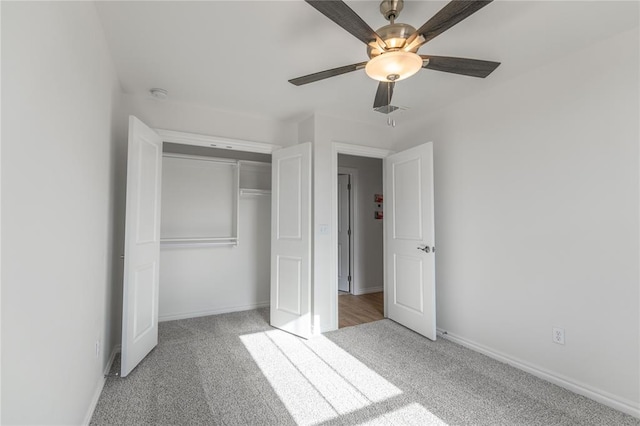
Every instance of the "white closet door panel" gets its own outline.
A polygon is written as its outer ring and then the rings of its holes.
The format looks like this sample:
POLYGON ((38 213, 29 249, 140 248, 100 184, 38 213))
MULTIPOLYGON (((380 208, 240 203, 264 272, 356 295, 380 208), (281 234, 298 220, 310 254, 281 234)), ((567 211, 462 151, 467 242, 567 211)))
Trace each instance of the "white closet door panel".
POLYGON ((311 143, 306 143, 282 149, 274 152, 272 158, 272 230, 271 259, 271 306, 270 317, 271 325, 291 333, 307 338, 311 336, 311 155, 311 143))
POLYGON ((158 307, 161 182, 162 160, 162 141, 156 133, 135 117, 131 116, 129 122, 129 134, 127 182, 124 278, 121 371, 121 377, 127 376, 144 357, 158 344, 158 307))

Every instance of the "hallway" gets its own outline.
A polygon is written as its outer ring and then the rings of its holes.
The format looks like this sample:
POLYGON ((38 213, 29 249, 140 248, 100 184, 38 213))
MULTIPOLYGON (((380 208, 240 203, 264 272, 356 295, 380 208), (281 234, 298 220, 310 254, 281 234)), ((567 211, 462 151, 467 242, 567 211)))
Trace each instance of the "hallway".
POLYGON ((360 295, 342 294, 338 296, 339 304, 339 328, 342 328, 380 320, 384 318, 384 301, 383 292, 372 293, 360 295))

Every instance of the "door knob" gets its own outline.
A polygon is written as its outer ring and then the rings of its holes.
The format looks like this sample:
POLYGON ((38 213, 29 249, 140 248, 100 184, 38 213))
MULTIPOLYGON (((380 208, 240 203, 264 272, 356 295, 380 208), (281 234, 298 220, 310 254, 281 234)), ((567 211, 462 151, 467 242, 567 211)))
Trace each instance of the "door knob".
POLYGON ((426 247, 417 247, 418 249, 423 251, 427 253, 430 253, 431 250, 429 246, 424 246, 426 247))

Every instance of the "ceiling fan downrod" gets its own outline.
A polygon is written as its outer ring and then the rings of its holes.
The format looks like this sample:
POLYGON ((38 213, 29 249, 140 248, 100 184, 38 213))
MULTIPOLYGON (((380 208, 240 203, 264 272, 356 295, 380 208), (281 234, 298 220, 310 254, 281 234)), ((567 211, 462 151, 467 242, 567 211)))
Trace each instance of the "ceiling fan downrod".
POLYGON ((404 0, 382 0, 380 7, 380 11, 384 18, 388 20, 393 25, 396 18, 397 19, 400 13, 403 8, 404 0))

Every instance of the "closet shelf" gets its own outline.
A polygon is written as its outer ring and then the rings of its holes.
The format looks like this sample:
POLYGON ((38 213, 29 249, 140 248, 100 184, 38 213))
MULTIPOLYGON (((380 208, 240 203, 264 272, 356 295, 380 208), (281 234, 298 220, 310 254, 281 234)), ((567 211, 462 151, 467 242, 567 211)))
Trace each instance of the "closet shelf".
POLYGON ((271 195, 271 190, 262 189, 242 188, 240 190, 240 194, 241 196, 252 195, 271 195))

